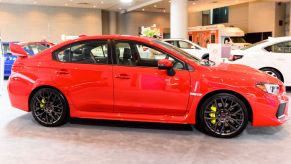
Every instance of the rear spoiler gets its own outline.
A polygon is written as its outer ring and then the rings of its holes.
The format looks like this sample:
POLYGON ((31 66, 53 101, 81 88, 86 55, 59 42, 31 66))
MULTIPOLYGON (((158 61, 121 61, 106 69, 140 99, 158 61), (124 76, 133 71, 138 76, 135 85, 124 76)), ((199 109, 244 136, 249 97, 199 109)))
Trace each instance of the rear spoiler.
POLYGON ((12 51, 12 55, 24 58, 28 57, 28 56, 27 52, 23 49, 23 47, 17 44, 13 43, 9 45, 10 49, 11 53, 12 51))

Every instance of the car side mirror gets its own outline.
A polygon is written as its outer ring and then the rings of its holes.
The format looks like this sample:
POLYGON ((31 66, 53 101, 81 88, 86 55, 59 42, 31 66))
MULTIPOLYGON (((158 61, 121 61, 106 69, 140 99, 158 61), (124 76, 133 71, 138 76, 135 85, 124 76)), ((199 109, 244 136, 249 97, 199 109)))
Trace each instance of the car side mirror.
POLYGON ((174 66, 173 62, 170 60, 166 59, 162 59, 158 61, 158 68, 161 70, 167 70, 168 77, 169 76, 174 76, 176 73, 173 68, 174 66))
POLYGON ((19 57, 24 57, 22 58, 28 57, 28 54, 27 53, 20 45, 16 44, 10 44, 9 48, 10 46, 10 52, 11 50, 12 54, 19 57))

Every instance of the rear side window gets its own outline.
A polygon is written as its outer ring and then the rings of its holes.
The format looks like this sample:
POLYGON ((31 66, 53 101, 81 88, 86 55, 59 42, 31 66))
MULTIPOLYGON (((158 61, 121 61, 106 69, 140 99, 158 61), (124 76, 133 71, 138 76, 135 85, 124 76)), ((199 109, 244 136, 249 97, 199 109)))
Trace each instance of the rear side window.
POLYGON ((284 42, 272 45, 265 48, 265 50, 269 52, 280 53, 291 53, 291 41, 287 41, 289 42, 284 42))
POLYGON ((68 63, 92 64, 108 64, 108 46, 107 41, 97 41, 93 40, 95 41, 88 41, 75 43, 60 49, 54 52, 54 59, 61 62, 68 63))

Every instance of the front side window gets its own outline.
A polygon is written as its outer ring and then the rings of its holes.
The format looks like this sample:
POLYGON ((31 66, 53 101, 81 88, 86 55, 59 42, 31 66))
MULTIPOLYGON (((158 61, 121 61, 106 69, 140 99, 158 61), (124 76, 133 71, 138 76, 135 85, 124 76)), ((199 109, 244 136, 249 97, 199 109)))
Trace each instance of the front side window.
POLYGON ((108 46, 107 41, 84 41, 86 42, 81 42, 70 45, 54 53, 54 58, 59 61, 62 62, 78 63, 85 64, 108 64, 108 46))
POLYGON ((283 42, 269 46, 265 48, 266 51, 276 53, 291 53, 291 41, 287 41, 289 42, 283 42))
POLYGON ((162 51, 140 43, 138 43, 120 42, 116 44, 116 50, 115 50, 117 58, 117 64, 120 65, 130 66, 149 67, 158 67, 158 61, 162 59, 168 59, 174 62, 174 69, 184 69, 184 63, 176 59, 169 54, 166 53, 162 51))

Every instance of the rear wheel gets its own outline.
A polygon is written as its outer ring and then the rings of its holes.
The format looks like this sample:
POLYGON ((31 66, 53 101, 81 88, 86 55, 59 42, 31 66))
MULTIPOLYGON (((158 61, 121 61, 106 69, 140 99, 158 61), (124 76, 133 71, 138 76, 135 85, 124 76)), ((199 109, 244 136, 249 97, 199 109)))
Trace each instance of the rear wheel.
POLYGON ((69 110, 66 101, 64 97, 61 93, 54 89, 48 88, 45 88, 38 90, 32 97, 30 101, 30 109, 35 120, 43 126, 52 127, 58 126, 64 124, 67 120, 67 118, 69 110))
POLYGON ((276 70, 272 68, 264 68, 260 70, 280 80, 283 81, 283 78, 281 74, 276 70))
POLYGON ((231 138, 236 136, 240 134, 246 127, 248 123, 248 114, 246 106, 240 99, 235 96, 231 94, 223 93, 212 96, 204 101, 199 112, 199 117, 198 124, 203 131, 209 135, 221 138, 231 138))

